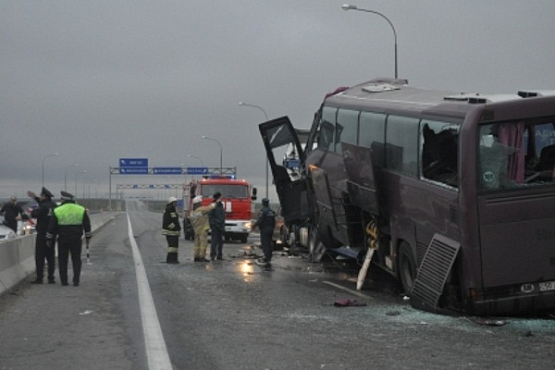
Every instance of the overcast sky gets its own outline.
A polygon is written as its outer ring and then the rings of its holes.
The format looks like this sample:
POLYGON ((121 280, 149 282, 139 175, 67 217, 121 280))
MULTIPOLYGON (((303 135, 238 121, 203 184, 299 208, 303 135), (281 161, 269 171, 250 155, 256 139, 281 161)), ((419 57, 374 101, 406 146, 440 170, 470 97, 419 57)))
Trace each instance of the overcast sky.
MULTIPOLYGON (((69 192, 75 189, 76 172, 88 171, 77 176, 79 197, 87 180, 98 195, 108 190, 109 167, 118 167, 118 158, 148 158, 150 167, 198 166, 219 167, 220 150, 217 142, 200 138, 205 135, 222 143, 224 167, 237 167, 239 176, 250 181, 264 194, 265 182, 265 156, 257 125, 265 119, 263 110, 238 105, 240 101, 259 106, 272 118, 288 115, 296 127, 308 128, 325 94, 340 86, 349 86, 377 77, 394 75, 394 39, 392 29, 384 19, 374 14, 340 9, 345 1, 325 0, 178 0, 170 1, 66 0, 0 0, 0 198, 15 194, 22 198, 27 190, 40 191, 44 164, 45 186, 58 195, 67 179, 69 192)), ((389 18, 397 31, 399 77, 408 79, 410 85, 456 91, 513 93, 522 88, 555 89, 555 0, 475 0, 459 1, 419 0, 357 0, 358 7, 381 12, 389 18)), ((177 183, 183 176, 112 176, 112 185, 120 183, 177 183)))

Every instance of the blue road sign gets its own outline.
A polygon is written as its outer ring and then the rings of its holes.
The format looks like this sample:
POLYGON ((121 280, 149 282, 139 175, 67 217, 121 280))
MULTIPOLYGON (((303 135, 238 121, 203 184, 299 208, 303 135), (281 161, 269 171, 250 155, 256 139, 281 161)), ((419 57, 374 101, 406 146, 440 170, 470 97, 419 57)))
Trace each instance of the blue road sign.
POLYGON ((148 158, 120 158, 119 162, 119 166, 122 167, 148 167, 148 158))
POLYGON ((200 175, 207 174, 208 172, 208 168, 206 167, 187 167, 187 169, 186 173, 192 175, 200 175))
POLYGON ((183 174, 182 168, 180 167, 154 167, 153 170, 153 174, 164 175, 179 175, 183 174))
POLYGON ((127 167, 125 168, 119 168, 119 173, 123 175, 137 175, 148 174, 148 168, 142 168, 136 167, 138 168, 131 167, 127 167))

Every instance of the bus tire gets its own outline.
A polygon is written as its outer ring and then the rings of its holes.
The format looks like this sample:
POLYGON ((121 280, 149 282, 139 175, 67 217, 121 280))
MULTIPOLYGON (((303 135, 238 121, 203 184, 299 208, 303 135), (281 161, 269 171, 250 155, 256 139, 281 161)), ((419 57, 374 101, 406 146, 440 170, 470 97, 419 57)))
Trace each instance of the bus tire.
POLYGON ((409 296, 415 281, 417 272, 417 266, 416 261, 413 255, 412 250, 409 244, 403 241, 399 247, 398 265, 399 271, 399 278, 405 295, 409 296))

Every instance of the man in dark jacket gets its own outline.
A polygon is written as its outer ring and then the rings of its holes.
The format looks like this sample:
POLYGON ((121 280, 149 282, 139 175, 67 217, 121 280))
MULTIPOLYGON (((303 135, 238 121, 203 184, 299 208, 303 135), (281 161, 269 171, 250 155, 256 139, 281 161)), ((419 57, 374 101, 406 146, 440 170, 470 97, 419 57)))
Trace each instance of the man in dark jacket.
POLYGON ((179 264, 178 255, 179 239, 181 228, 176 208, 177 198, 173 197, 170 197, 166 206, 163 216, 162 234, 166 236, 168 246, 167 249, 167 257, 166 262, 169 264, 179 264))
POLYGON ((212 261, 216 258, 219 260, 223 260, 223 240, 225 229, 225 211, 222 202, 221 198, 221 194, 222 193, 218 192, 213 195, 213 203, 215 203, 215 207, 209 212, 209 223, 211 230, 211 244, 210 257, 212 261))
POLYGON ((57 236, 58 240, 58 257, 60 278, 62 286, 68 286, 68 263, 69 255, 71 252, 71 256, 73 271, 73 285, 77 287, 80 284, 82 241, 83 232, 87 242, 92 237, 90 219, 85 208, 75 203, 73 195, 62 190, 61 195, 62 204, 54 209, 46 235, 48 247, 53 248, 57 236))
POLYGON ((54 248, 47 247, 46 242, 46 235, 53 210, 56 206, 55 202, 52 200, 53 194, 47 189, 43 187, 39 197, 34 192, 30 191, 27 192, 28 196, 33 199, 38 203, 38 207, 31 212, 31 217, 37 219, 36 229, 37 233, 35 245, 36 280, 32 281, 33 284, 42 284, 45 261, 45 258, 48 265, 48 270, 47 275, 49 284, 54 284, 55 282, 54 274, 55 270, 55 253, 54 248))
POLYGON ((21 206, 17 204, 17 199, 15 196, 11 196, 9 202, 4 204, 0 210, 0 214, 4 215, 4 219, 3 224, 9 227, 17 234, 17 223, 19 220, 23 220, 28 218, 21 206))
POLYGON ((258 227, 260 230, 260 235, 262 247, 264 258, 260 259, 256 262, 264 267, 270 267, 273 251, 272 245, 273 233, 275 225, 275 213, 269 206, 269 199, 265 198, 262 201, 262 205, 263 207, 259 213, 258 218, 253 227, 258 227))

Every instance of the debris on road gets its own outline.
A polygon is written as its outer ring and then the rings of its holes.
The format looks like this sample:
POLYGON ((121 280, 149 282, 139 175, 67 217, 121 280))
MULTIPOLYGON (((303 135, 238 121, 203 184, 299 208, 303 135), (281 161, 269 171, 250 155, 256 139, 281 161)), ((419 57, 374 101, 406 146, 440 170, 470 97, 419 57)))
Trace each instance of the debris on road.
POLYGON ((362 306, 366 306, 367 305, 366 303, 358 302, 357 300, 345 299, 339 299, 341 300, 337 300, 334 304, 334 306, 339 307, 362 306))

